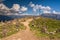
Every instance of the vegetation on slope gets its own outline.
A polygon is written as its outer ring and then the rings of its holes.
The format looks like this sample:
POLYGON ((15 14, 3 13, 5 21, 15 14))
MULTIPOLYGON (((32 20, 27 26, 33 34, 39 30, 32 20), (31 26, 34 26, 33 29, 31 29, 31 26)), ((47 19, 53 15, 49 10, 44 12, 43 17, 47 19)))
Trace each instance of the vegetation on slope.
POLYGON ((30 22, 29 27, 30 25, 30 28, 36 35, 40 37, 44 37, 55 38, 60 38, 60 21, 58 20, 46 18, 41 17, 39 18, 34 18, 34 20, 30 22))
POLYGON ((1 38, 12 35, 13 34, 23 29, 25 29, 24 25, 20 23, 20 22, 17 18, 16 20, 12 20, 7 22, 0 22, 0 38, 1 38))

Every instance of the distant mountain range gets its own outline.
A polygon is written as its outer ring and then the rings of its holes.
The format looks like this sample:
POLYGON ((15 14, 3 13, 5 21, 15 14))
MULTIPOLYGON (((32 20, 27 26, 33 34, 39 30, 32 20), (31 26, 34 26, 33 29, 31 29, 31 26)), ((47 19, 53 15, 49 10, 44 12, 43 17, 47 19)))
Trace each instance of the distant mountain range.
POLYGON ((23 18, 24 16, 12 15, 0 15, 0 21, 7 21, 12 20, 18 18, 23 18))
MULTIPOLYGON (((16 15, 0 15, 0 21, 3 21, 8 20, 6 21, 12 20, 18 18, 22 18, 31 16, 33 15, 25 15, 21 16, 20 14, 20 16, 16 15)), ((50 18, 60 20, 60 15, 58 14, 43 14, 39 16, 50 18)), ((36 17, 35 15, 34 17, 36 17)))
MULTIPOLYGON (((22 15, 16 11, 12 9, 7 8, 4 4, 0 4, 0 21, 3 21, 8 20, 6 21, 11 20, 17 18, 22 18, 30 16, 35 16, 35 17, 39 15, 22 15)), ((51 18, 55 19, 60 20, 60 14, 47 13, 43 13, 45 14, 41 14, 40 16, 47 17, 47 18, 51 18)))
POLYGON ((41 16, 49 18, 51 18, 55 19, 60 20, 60 14, 42 14, 41 16))

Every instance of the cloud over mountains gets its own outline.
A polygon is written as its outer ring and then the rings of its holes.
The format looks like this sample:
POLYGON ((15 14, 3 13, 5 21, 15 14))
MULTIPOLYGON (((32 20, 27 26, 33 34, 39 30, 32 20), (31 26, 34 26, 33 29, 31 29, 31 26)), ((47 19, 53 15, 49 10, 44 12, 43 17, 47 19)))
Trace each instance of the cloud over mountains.
POLYGON ((18 15, 23 12, 27 11, 28 8, 24 6, 20 6, 19 4, 13 4, 12 8, 9 8, 2 3, 0 5, 0 15, 18 15))
POLYGON ((22 12, 27 11, 28 8, 23 6, 22 5, 21 10, 22 12))
POLYGON ((45 13, 51 13, 56 14, 60 14, 60 12, 57 12, 53 10, 52 12, 52 8, 49 6, 44 6, 36 4, 33 4, 31 1, 30 4, 29 4, 31 8, 32 8, 34 12, 37 12, 37 9, 39 11, 40 9, 40 12, 45 13))
MULTIPOLYGON (((19 15, 23 13, 24 13, 25 16, 25 13, 23 12, 27 12, 25 11, 29 10, 29 7, 22 6, 18 4, 13 4, 12 8, 9 8, 2 3, 0 3, 0 15, 19 15)), ((36 4, 33 4, 31 1, 30 4, 29 4, 33 11, 34 12, 38 14, 38 12, 41 13, 51 13, 56 14, 60 14, 60 12, 58 12, 54 10, 52 12, 52 8, 49 6, 44 6, 36 4)), ((0 0, 2 2, 4 0, 0 0)), ((27 13, 29 14, 28 11, 27 13)), ((32 13, 32 15, 33 15, 33 14, 32 13)))
POLYGON ((16 10, 14 11, 19 11, 20 7, 20 5, 18 4, 14 4, 12 7, 12 9, 16 10))
POLYGON ((36 12, 38 10, 42 10, 44 14, 45 13, 50 13, 51 8, 48 6, 44 6, 36 4, 33 4, 31 1, 30 3, 30 7, 32 7, 34 12, 36 12))

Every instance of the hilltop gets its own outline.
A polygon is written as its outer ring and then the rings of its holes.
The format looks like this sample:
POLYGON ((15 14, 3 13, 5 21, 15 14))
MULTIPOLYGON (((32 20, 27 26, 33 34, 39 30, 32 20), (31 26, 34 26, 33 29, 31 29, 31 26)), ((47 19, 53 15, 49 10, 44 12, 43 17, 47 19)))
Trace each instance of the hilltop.
MULTIPOLYGON (((55 39, 59 39, 60 37, 59 33, 60 33, 59 29, 60 30, 60 21, 55 19, 51 19, 51 18, 44 18, 44 17, 25 17, 25 18, 22 18, 20 19, 18 18, 18 19, 10 20, 10 21, 7 21, 5 23, 2 22, 0 23, 1 26, 0 26, 2 30, 3 30, 2 28, 9 30, 11 29, 11 32, 12 34, 9 34, 10 32, 8 31, 8 33, 9 35, 8 36, 5 35, 7 37, 4 37, 2 36, 3 37, 2 40, 50 40, 50 39, 54 39, 55 40, 55 39), (2 25, 1 24, 4 24, 5 26, 2 25), (25 30, 21 30, 21 28, 25 30), (17 33, 17 29, 19 29, 17 33), (19 27, 16 29, 16 27, 19 27), (16 25, 18 25, 16 26, 16 25), (13 32, 15 32, 13 33, 13 32), (12 34, 14 34, 12 35, 12 34), (9 23, 9 24, 8 24, 9 23), (15 28, 15 29, 14 28, 15 28)), ((4 31, 0 31, 4 33, 6 33, 4 31)), ((0 37, 1 37, 1 36, 0 37)))

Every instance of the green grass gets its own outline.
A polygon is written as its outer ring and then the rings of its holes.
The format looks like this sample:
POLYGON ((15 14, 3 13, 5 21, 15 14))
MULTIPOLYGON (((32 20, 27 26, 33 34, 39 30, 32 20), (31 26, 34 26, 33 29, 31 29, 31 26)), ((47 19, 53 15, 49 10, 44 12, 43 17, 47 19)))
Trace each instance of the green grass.
POLYGON ((41 18, 35 19, 32 21, 31 21, 29 25, 32 32, 33 31, 34 32, 35 30, 35 35, 42 37, 48 36, 48 37, 52 36, 50 37, 57 37, 58 38, 59 37, 60 39, 60 33, 59 35, 60 31, 60 20, 58 20, 47 18, 39 17, 41 18), (59 31, 54 33, 55 34, 51 33, 50 32, 51 32, 57 31, 59 28, 59 31), (47 32, 49 32, 49 35, 48 33, 45 32, 45 27, 47 30, 47 32))
POLYGON ((21 30, 25 30, 25 26, 19 22, 17 21, 16 20, 17 23, 16 24, 10 23, 5 22, 6 23, 2 24, 3 22, 1 23, 0 21, 0 38, 6 37, 16 33, 21 30))

